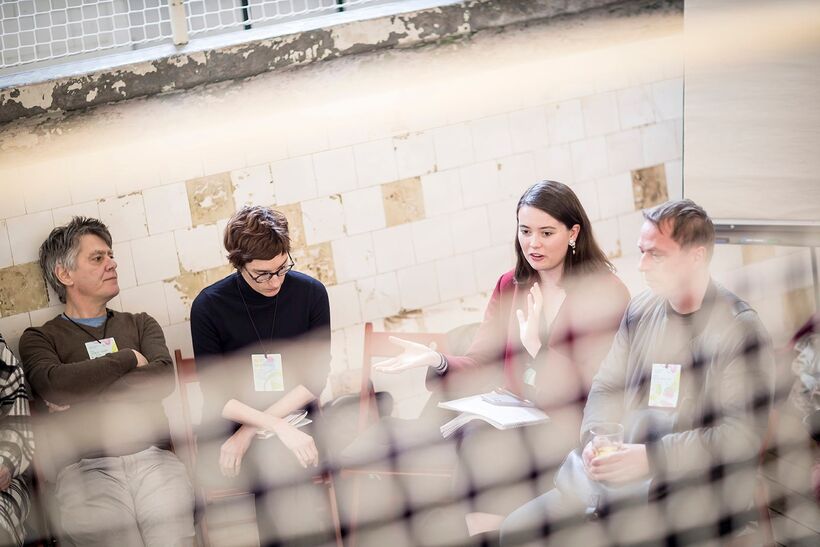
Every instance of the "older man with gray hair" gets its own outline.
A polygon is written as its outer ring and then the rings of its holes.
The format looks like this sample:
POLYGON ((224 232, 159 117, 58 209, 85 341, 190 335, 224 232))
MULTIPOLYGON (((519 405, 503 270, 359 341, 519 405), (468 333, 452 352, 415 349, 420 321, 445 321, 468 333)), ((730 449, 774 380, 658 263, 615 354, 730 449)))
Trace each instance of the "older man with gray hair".
POLYGON ((107 303, 119 293, 117 267, 111 247, 112 239, 106 226, 97 220, 75 216, 69 224, 54 229, 40 248, 40 264, 47 281, 65 305, 64 313, 37 328, 27 328, 20 341, 20 351, 26 375, 37 401, 45 404, 51 412, 42 424, 58 474, 55 494, 63 533, 75 544, 86 546, 128 546, 189 544, 193 535, 193 491, 185 467, 170 450, 169 425, 160 401, 174 390, 173 364, 157 321, 145 313, 125 313, 107 309, 107 303))

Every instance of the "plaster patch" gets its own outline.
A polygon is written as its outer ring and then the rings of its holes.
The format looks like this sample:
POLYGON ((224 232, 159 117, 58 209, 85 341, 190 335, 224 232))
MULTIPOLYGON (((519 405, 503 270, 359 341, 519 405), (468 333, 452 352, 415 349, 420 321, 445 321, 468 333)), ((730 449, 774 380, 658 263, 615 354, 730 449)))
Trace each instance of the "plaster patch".
POLYGON ((348 24, 332 29, 332 36, 335 48, 341 52, 359 44, 378 44, 389 40, 392 34, 397 34, 403 38, 408 37, 408 30, 402 20, 390 18, 385 18, 359 22, 355 24, 348 24))
POLYGON ((43 109, 50 109, 53 103, 53 94, 56 84, 53 82, 46 82, 46 83, 15 88, 9 91, 18 91, 17 97, 11 97, 6 91, 2 95, 3 98, 0 104, 4 104, 13 101, 17 102, 24 108, 29 109, 39 107, 43 109))
POLYGON ((126 88, 126 84, 123 80, 119 80, 113 84, 112 83, 111 88, 117 92, 123 95, 125 95, 124 87, 125 88, 126 88))
POLYGON ((82 89, 82 85, 79 81, 75 81, 75 82, 71 84, 67 87, 67 91, 73 91, 82 89))
POLYGON ((205 52, 194 52, 189 55, 190 59, 194 62, 198 64, 203 65, 207 63, 207 58, 205 52))
POLYGON ((167 62, 170 64, 177 67, 182 67, 188 64, 189 60, 189 55, 179 55, 177 56, 168 57, 167 62))
POLYGON ((150 73, 157 72, 157 68, 153 62, 149 62, 145 63, 140 63, 128 68, 128 72, 139 76, 143 76, 150 73))
POLYGON ((98 90, 97 88, 94 88, 90 91, 89 91, 85 98, 86 102, 90 102, 94 100, 97 96, 98 90))

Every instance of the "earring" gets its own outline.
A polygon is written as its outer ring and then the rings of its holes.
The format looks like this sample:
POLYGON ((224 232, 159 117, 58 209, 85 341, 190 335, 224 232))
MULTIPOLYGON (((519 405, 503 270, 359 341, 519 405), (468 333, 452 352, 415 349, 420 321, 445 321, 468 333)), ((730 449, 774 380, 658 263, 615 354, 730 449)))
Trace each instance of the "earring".
POLYGON ((570 246, 572 250, 572 254, 575 255, 576 253, 576 244, 575 240, 569 240, 569 246, 570 246))

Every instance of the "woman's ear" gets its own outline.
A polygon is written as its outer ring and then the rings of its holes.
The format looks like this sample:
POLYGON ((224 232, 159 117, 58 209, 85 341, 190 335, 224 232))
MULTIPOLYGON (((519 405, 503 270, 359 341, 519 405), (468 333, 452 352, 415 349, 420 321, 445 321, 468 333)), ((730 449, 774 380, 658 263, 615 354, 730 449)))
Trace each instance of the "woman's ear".
POLYGON ((577 240, 578 236, 580 232, 581 228, 579 224, 575 224, 571 227, 570 232, 570 239, 575 240, 577 240))

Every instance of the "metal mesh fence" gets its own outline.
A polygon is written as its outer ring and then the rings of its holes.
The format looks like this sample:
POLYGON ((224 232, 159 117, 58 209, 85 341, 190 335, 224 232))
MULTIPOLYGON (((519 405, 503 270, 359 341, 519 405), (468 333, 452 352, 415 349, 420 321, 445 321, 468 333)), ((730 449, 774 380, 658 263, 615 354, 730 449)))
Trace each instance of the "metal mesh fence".
POLYGON ((41 61, 122 48, 129 49, 140 45, 167 41, 171 35, 168 6, 165 0, 21 0, 0 2, 0 29, 2 36, 0 43, 0 67, 7 68, 41 61))

